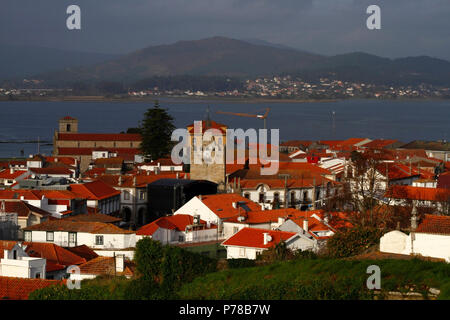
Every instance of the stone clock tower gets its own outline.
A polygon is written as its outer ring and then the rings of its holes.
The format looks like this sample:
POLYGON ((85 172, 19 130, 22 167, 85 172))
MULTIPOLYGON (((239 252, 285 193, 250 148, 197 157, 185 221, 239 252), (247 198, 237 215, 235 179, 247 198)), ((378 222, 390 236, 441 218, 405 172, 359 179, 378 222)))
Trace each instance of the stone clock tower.
POLYGON ((189 134, 189 138, 191 150, 190 177, 194 180, 207 180, 218 184, 218 189, 225 190, 225 185, 226 165, 225 161, 226 157, 226 152, 225 148, 226 144, 226 134, 227 126, 211 120, 198 121, 197 126, 196 127, 195 123, 187 127, 189 134), (219 157, 223 160, 219 163, 213 162, 215 163, 209 163, 202 157, 203 153, 201 152, 213 142, 213 138, 215 143, 221 150, 216 154, 216 149, 211 152, 211 158, 219 157), (216 129, 220 134, 213 137, 209 140, 204 139, 204 132, 209 129, 216 129), (203 146, 200 150, 199 146, 203 146))

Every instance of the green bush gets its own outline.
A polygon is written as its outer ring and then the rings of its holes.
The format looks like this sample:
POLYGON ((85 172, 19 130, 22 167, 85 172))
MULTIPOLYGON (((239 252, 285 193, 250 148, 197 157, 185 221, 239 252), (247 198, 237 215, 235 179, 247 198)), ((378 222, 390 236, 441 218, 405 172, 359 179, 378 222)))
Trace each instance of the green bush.
POLYGON ((356 227, 343 232, 338 232, 330 238, 327 242, 327 246, 328 254, 332 257, 337 258, 348 257, 360 254, 367 250, 369 248, 379 243, 379 240, 382 234, 380 230, 374 228, 366 227, 356 227))
POLYGON ((243 258, 238 258, 240 259, 228 259, 227 262, 229 268, 231 269, 242 268, 251 267, 255 266, 255 260, 251 260, 243 258))

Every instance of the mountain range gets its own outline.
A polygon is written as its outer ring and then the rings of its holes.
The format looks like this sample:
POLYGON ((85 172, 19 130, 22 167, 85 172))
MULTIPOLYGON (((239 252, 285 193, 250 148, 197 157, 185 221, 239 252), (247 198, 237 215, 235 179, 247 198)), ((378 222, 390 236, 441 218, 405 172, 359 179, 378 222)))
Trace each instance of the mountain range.
POLYGON ((222 37, 215 37, 200 40, 180 41, 172 44, 152 46, 123 55, 115 55, 93 54, 46 49, 7 51, 5 60, 5 51, 0 52, 0 78, 31 76, 35 79, 45 80, 48 84, 65 82, 90 81, 116 81, 128 83, 156 76, 194 75, 203 76, 253 77, 286 74, 297 75, 307 79, 316 79, 320 77, 332 77, 348 81, 359 81, 388 84, 410 84, 427 83, 439 85, 450 85, 450 61, 425 56, 391 59, 360 52, 329 56, 312 53, 256 39, 239 40, 222 37))

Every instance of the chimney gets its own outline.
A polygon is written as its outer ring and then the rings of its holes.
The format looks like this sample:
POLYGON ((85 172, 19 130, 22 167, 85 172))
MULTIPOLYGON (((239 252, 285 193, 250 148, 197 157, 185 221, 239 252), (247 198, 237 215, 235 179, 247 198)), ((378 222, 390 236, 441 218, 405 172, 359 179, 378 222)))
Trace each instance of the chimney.
POLYGON ((414 201, 413 206, 413 208, 411 214, 411 231, 415 231, 417 227, 417 211, 416 204, 414 201))
POLYGON ((10 174, 13 174, 14 172, 14 168, 10 168, 10 174))
POLYGON ((202 195, 200 193, 199 198, 199 200, 202 201, 202 195))
POLYGON ((118 182, 118 186, 121 186, 122 184, 122 177, 123 176, 119 175, 118 182))
POLYGON ((263 237, 264 245, 267 245, 271 240, 272 242, 272 238, 269 233, 263 233, 263 237))
POLYGON ((133 186, 136 186, 137 182, 137 178, 135 175, 133 178, 133 186))
POLYGON ((179 173, 177 171, 176 175, 176 179, 179 179, 179 173))
POLYGON ((306 234, 308 231, 308 220, 306 217, 303 222, 303 229, 306 234))
POLYGON ((123 272, 125 267, 125 256, 122 254, 118 254, 120 255, 115 255, 115 271, 118 272, 123 272))
POLYGON ((233 202, 232 205, 233 208, 237 209, 237 202, 233 202))

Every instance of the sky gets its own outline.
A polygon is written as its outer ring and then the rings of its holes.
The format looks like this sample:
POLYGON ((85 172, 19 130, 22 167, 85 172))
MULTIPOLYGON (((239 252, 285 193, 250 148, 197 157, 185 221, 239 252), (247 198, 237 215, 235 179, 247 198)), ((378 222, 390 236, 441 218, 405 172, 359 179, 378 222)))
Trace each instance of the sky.
POLYGON ((168 44, 183 40, 193 40, 221 36, 237 39, 259 39, 325 55, 330 55, 360 51, 391 58, 424 55, 450 60, 450 0, 444 0, 68 0, 0 0, 0 44, 40 46, 80 51, 122 54, 153 45, 168 44), (81 30, 68 30, 66 26, 67 7, 74 4, 81 8, 81 30), (381 30, 369 30, 366 25, 367 14, 366 10, 369 5, 378 5, 381 10, 381 30))

